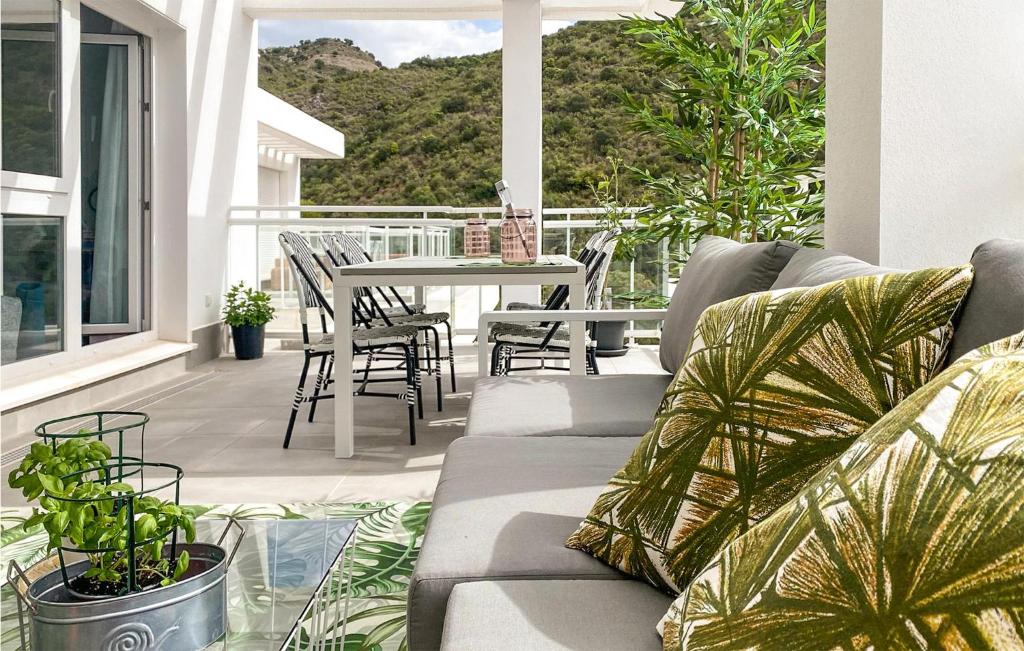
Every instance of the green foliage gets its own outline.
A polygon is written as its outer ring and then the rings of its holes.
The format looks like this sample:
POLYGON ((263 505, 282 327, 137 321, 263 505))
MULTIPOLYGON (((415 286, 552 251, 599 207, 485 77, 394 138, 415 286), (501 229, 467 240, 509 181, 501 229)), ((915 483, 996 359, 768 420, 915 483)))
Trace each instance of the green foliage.
MULTIPOLYGON (((68 438, 54 448, 49 444, 42 442, 33 443, 28 453, 18 466, 9 473, 8 482, 10 487, 21 491, 26 500, 30 502, 38 498, 44 490, 43 480, 51 482, 51 478, 58 477, 104 465, 111 456, 111 449, 103 441, 81 438, 68 438)), ((89 431, 83 429, 78 432, 83 435, 89 431)))
POLYGON ((187 552, 182 551, 177 559, 165 558, 163 551, 167 538, 178 528, 183 529, 188 543, 195 540, 194 516, 187 509, 152 496, 136 496, 131 485, 120 482, 109 483, 86 480, 85 475, 60 478, 41 475, 46 492, 39 502, 45 511, 36 513, 25 523, 26 527, 41 523, 48 535, 48 552, 63 546, 80 550, 88 556, 91 565, 83 576, 111 584, 111 591, 117 591, 124 582, 127 589, 125 573, 128 569, 130 532, 135 542, 136 581, 142 586, 158 582, 162 585, 173 583, 187 570, 189 561, 187 552), (128 521, 128 501, 132 503, 134 515, 133 522, 128 521))
POLYGON ((132 486, 126 483, 89 480, 90 476, 105 477, 112 454, 110 448, 101 441, 84 437, 67 439, 54 447, 44 442, 34 443, 20 464, 9 474, 8 483, 12 488, 20 490, 29 502, 38 500, 39 506, 23 524, 26 530, 41 524, 47 535, 47 553, 62 547, 79 549, 89 557, 91 567, 83 574, 87 578, 112 584, 115 592, 125 580, 124 573, 128 567, 129 529, 139 546, 136 550, 137 581, 142 585, 158 582, 164 585, 174 582, 188 569, 188 553, 183 551, 176 560, 163 555, 165 540, 178 528, 182 528, 189 543, 195 539, 194 515, 187 509, 151 496, 137 496, 132 486), (128 523, 128 501, 133 506, 134 522, 128 523))
POLYGON ((824 67, 825 19, 812 0, 684 0, 678 16, 661 20, 633 18, 625 31, 633 36, 645 62, 659 69, 658 104, 628 91, 624 96, 634 130, 666 144, 684 165, 668 172, 632 166, 653 197, 653 207, 641 216, 639 226, 628 235, 636 241, 690 242, 707 233, 748 241, 782 238, 808 243, 818 241, 823 217, 824 67))
MULTIPOLYGON (((308 161, 303 164, 303 202, 314 204, 365 204, 406 205, 413 203, 411 189, 444 205, 497 205, 492 183, 501 177, 501 52, 434 59, 424 57, 391 69, 364 67, 366 53, 354 50, 347 55, 341 41, 322 39, 309 44, 260 51, 259 85, 346 134, 346 157, 341 160, 308 161), (320 70, 311 62, 323 57, 326 65, 320 70), (344 69, 340 60, 346 56, 355 64, 344 69), (393 141, 400 155, 392 155, 393 141)), ((655 138, 638 139, 627 127, 629 116, 619 97, 625 91, 635 97, 654 99, 656 66, 643 61, 632 39, 622 34, 623 21, 579 22, 543 38, 544 129, 544 205, 563 207, 591 205, 590 185, 600 177, 606 155, 616 152, 626 164, 660 173, 681 167, 671 149, 655 138)), ((632 177, 622 179, 622 195, 633 200, 644 192, 639 182, 632 177)))
POLYGON ((230 287, 231 288, 225 293, 222 313, 225 323, 232 327, 251 326, 260 326, 266 324, 273 318, 275 310, 270 304, 271 298, 268 293, 245 286, 243 281, 230 287))
MULTIPOLYGON (((633 261, 642 250, 634 245, 628 221, 633 219, 635 210, 621 199, 621 178, 622 160, 615 157, 608 157, 610 172, 591 186, 594 199, 603 212, 599 222, 601 229, 620 229, 619 242, 614 255, 617 260, 633 261)), ((612 293, 612 301, 622 301, 643 309, 655 309, 667 307, 669 299, 660 292, 657 284, 640 271, 634 271, 634 290, 612 293)), ((610 272, 606 287, 611 288, 629 287, 629 269, 614 269, 610 272)))

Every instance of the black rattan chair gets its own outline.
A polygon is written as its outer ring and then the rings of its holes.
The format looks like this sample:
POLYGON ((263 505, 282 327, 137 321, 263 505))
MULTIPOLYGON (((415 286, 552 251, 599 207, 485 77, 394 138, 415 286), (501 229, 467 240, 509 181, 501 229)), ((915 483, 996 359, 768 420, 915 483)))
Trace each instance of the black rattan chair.
MULTIPOLYGON (((565 368, 545 365, 551 359, 565 359, 569 351, 569 330, 561 321, 535 323, 505 322, 495 323, 488 334, 494 343, 491 353, 491 375, 506 375, 515 371, 548 369, 561 371, 565 368), (517 359, 537 360, 537 365, 515 367, 512 362, 517 359)), ((602 231, 593 235, 585 245, 577 259, 586 266, 586 280, 587 286, 586 309, 599 309, 602 292, 616 245, 617 231, 602 231)), ((546 303, 542 306, 522 304, 510 304, 509 309, 530 309, 563 310, 568 306, 568 287, 559 287, 554 290, 546 303)), ((587 325, 586 360, 588 374, 599 374, 592 323, 587 325)))
MULTIPOLYGON (((371 323, 383 325, 414 325, 423 333, 425 342, 425 354, 421 359, 426 362, 426 372, 436 377, 438 395, 438 410, 442 410, 441 366, 444 361, 448 362, 452 392, 456 391, 456 375, 454 359, 453 334, 449 313, 445 312, 426 312, 423 304, 407 304, 395 287, 378 287, 374 288, 357 288, 355 292, 360 308, 369 318, 371 323), (447 353, 442 355, 440 337, 436 328, 441 325, 445 326, 447 342, 447 353), (431 347, 431 336, 434 342, 431 347)), ((330 233, 323 236, 324 250, 336 266, 360 264, 373 261, 354 237, 344 233, 330 233)))
MULTIPOLYGON (((303 403, 310 403, 309 421, 313 420, 317 403, 321 400, 332 399, 334 395, 325 392, 332 382, 331 377, 334 365, 334 340, 327 323, 329 317, 333 322, 334 313, 316 277, 317 269, 323 266, 304 237, 297 233, 287 231, 280 234, 279 240, 289 262, 298 295, 300 324, 302 332, 304 360, 282 447, 288 448, 299 409, 303 403), (307 394, 305 387, 310 366, 315 360, 320 362, 313 393, 307 394), (309 309, 317 310, 319 332, 311 332, 308 320, 309 309)), ((361 325, 352 329, 352 354, 367 356, 367 369, 371 365, 375 354, 390 350, 399 350, 404 358, 403 372, 405 377, 372 378, 365 368, 354 395, 389 397, 405 401, 408 409, 411 445, 416 443, 416 408, 422 419, 422 401, 418 362, 415 347, 417 329, 412 326, 368 327, 361 325), (404 381, 406 391, 399 393, 370 392, 368 388, 371 382, 404 381)), ((353 372, 349 361, 341 367, 343 372, 353 372)), ((354 313, 354 323, 360 323, 354 313)))

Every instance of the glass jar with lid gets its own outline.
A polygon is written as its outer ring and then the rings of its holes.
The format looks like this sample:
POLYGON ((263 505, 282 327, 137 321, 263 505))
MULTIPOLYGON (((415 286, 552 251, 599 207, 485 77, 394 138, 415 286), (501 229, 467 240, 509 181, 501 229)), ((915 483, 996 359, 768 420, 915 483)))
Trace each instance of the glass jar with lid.
POLYGON ((501 250, 501 259, 504 264, 528 264, 536 262, 538 254, 537 249, 537 242, 536 223, 531 209, 506 209, 500 228, 501 250))

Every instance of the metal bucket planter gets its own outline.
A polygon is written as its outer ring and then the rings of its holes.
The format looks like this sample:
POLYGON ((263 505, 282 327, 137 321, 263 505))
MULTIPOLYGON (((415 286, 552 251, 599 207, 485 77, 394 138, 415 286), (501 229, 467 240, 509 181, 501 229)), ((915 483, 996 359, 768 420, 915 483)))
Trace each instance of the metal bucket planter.
MULTIPOLYGON (((225 634, 226 628, 226 572, 244 536, 244 529, 231 518, 216 544, 196 543, 178 545, 190 554, 190 567, 184 578, 173 584, 109 598, 82 600, 71 593, 64 582, 59 564, 54 564, 53 557, 36 564, 25 573, 13 561, 8 574, 17 595, 23 647, 26 647, 25 621, 27 612, 30 648, 41 651, 52 649, 96 649, 102 651, 151 651, 191 651, 204 648, 225 634), (238 538, 229 553, 221 546, 232 526, 238 530, 238 538), (38 569, 42 564, 42 576, 30 576, 38 569)), ((90 566, 87 560, 66 566, 69 577, 77 577, 90 566)))

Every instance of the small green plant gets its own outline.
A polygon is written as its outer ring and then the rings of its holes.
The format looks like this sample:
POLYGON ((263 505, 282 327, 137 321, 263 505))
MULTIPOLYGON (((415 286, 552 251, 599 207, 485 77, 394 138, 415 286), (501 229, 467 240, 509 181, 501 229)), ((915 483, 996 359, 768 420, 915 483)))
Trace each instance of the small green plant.
MULTIPOLYGON (((42 478, 47 477, 63 477, 70 474, 102 466, 111 458, 111 450, 103 441, 80 438, 71 438, 65 440, 55 447, 43 442, 32 443, 28 453, 19 465, 9 473, 8 482, 10 487, 21 491, 28 502, 36 500, 45 489, 42 478)), ((79 434, 88 434, 88 430, 82 429, 79 434)))
POLYGON ((25 527, 41 523, 48 535, 48 552, 62 547, 80 550, 89 558, 90 568, 71 583, 80 592, 97 595, 119 594, 127 589, 126 575, 130 559, 130 537, 135 541, 136 585, 143 588, 155 585, 168 585, 179 579, 189 567, 189 553, 183 550, 175 560, 164 556, 163 551, 172 532, 179 528, 183 529, 187 543, 195 540, 194 518, 190 510, 149 495, 137 496, 132 486, 125 483, 84 480, 87 473, 63 479, 44 475, 40 476, 46 491, 39 501, 45 512, 36 513, 25 523, 25 527), (128 501, 132 505, 133 523, 128 522, 128 501))
POLYGON ((253 326, 258 327, 266 324, 273 318, 275 310, 270 304, 271 298, 268 293, 248 287, 242 282, 231 286, 225 294, 224 299, 223 316, 225 323, 232 327, 253 326))
MULTIPOLYGON (((84 437, 67 439, 56 445, 44 442, 34 443, 21 463, 9 474, 8 483, 31 501, 38 500, 39 506, 23 524, 26 529, 42 525, 48 536, 48 553, 60 548, 80 550, 90 560, 90 568, 72 582, 76 591, 94 595, 117 595, 129 588, 126 578, 131 554, 131 540, 135 541, 134 557, 136 569, 134 584, 139 587, 170 584, 179 579, 189 567, 189 555, 184 551, 175 559, 163 554, 167 540, 176 529, 183 530, 187 543, 195 540, 194 515, 190 510, 150 495, 137 495, 131 484, 108 480, 117 466, 111 463, 112 452, 104 442, 84 437), (134 521, 128 523, 129 502, 134 521)), ((88 430, 80 430, 78 434, 88 434, 88 430)))
MULTIPOLYGON (((646 241, 643 234, 637 235, 634 231, 633 221, 638 211, 620 198, 620 171, 622 167, 622 160, 614 155, 606 158, 609 164, 609 172, 590 185, 595 200, 603 211, 599 221, 600 227, 606 229, 620 229, 617 238, 619 243, 615 252, 615 259, 634 260, 640 248, 646 241)), ((658 309, 667 307, 670 299, 658 291, 649 289, 636 290, 612 294, 612 299, 625 301, 643 309, 658 309)))

